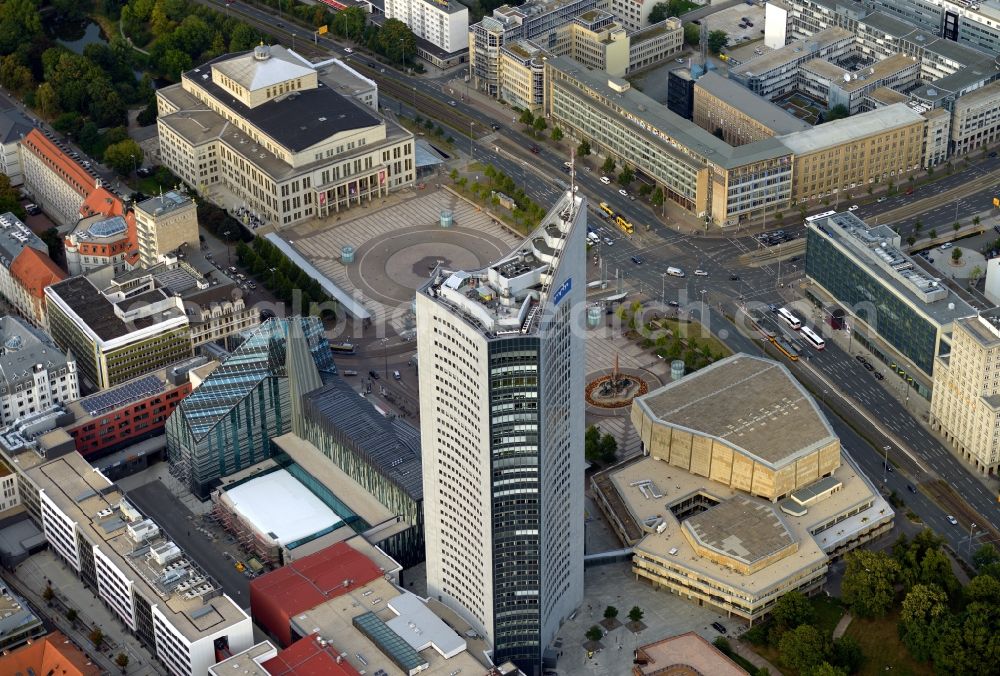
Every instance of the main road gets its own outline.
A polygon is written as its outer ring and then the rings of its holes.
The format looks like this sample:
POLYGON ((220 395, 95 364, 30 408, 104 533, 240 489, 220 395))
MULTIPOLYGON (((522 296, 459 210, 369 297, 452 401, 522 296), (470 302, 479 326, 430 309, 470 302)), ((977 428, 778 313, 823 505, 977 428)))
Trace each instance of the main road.
MULTIPOLYGON (((741 257, 761 246, 746 233, 720 236, 682 232, 665 225, 645 203, 619 195, 616 187, 604 185, 593 171, 578 169, 574 177, 583 193, 605 203, 637 226, 635 235, 625 236, 609 223, 596 227, 612 244, 602 244, 593 251, 606 279, 621 277, 648 299, 677 303, 694 314, 705 313, 704 321, 734 349, 761 353, 762 346, 727 322, 720 310, 732 316, 738 304, 780 302, 782 288, 802 276, 802 265, 797 256, 751 267, 741 257), (665 274, 668 266, 683 267, 688 274, 682 278, 665 274), (708 274, 694 276, 695 268, 708 274)), ((928 522, 957 546, 962 536, 928 500, 932 496, 940 508, 946 505, 966 528, 975 519, 985 518, 994 528, 1000 528, 1000 510, 994 496, 867 371, 850 355, 829 340, 826 349, 793 366, 795 371, 835 411, 838 434, 854 439, 851 450, 870 476, 878 476, 886 446, 890 464, 899 467, 899 473, 887 478, 890 485, 900 490, 904 483, 920 487, 920 494, 897 490, 928 522)), ((315 42, 348 60, 398 97, 394 107, 439 115, 441 122, 469 140, 472 159, 492 164, 523 186, 527 194, 541 204, 550 203, 570 180, 561 170, 567 158, 519 131, 511 117, 499 117, 495 110, 453 97, 443 81, 422 77, 409 77, 362 55, 345 53, 345 45, 324 35, 315 42), (528 151, 532 145, 540 146, 537 155, 528 151)), ((989 209, 994 196, 1000 195, 1000 158, 980 157, 955 172, 919 186, 878 202, 863 193, 816 209, 858 207, 855 214, 868 221, 899 222, 905 233, 919 217, 925 228, 941 228, 989 209)), ((303 39, 303 30, 287 28, 262 9, 236 3, 230 9, 269 33, 296 33, 303 39)), ((801 236, 802 225, 784 226, 792 237, 801 236)), ((223 2, 199 1, 221 7, 223 2)))

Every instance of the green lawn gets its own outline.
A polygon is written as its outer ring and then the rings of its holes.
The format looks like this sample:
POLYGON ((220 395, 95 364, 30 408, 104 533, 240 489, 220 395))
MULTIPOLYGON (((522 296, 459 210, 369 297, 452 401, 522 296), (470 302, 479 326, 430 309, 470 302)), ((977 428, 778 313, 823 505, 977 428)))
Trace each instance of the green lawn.
POLYGON ((882 619, 870 620, 854 618, 845 634, 858 641, 865 656, 865 661, 859 673, 863 676, 873 676, 888 672, 896 676, 914 675, 918 676, 934 674, 930 664, 919 663, 912 658, 899 638, 897 626, 899 613, 894 613, 882 619))
POLYGON ((825 594, 820 594, 811 598, 815 614, 815 625, 824 635, 831 636, 837 624, 845 612, 839 600, 835 598, 826 596, 825 594))
POLYGON ((674 318, 664 318, 656 321, 663 329, 668 329, 674 334, 683 338, 689 336, 696 339, 699 344, 703 345, 707 343, 715 354, 721 353, 726 356, 730 355, 731 351, 713 335, 708 331, 699 322, 683 322, 674 318))

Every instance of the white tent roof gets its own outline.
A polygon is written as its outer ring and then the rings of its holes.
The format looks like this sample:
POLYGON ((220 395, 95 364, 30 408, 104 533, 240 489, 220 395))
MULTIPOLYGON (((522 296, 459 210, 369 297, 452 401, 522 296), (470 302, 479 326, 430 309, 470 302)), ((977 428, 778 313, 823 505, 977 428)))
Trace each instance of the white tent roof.
POLYGON ((283 469, 248 481, 226 492, 223 497, 239 515, 259 532, 268 536, 281 545, 297 541, 336 525, 343 520, 290 474, 283 469))

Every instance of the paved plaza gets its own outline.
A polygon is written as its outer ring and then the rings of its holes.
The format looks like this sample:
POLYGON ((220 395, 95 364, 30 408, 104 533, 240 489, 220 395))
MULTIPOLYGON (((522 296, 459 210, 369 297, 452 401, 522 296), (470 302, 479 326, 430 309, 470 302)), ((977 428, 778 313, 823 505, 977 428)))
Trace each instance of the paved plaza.
POLYGON ((387 199, 387 206, 353 210, 344 214, 340 218, 351 216, 351 220, 332 221, 327 219, 297 226, 283 231, 280 235, 335 284, 360 300, 371 313, 377 331, 397 334, 412 326, 412 305, 415 289, 425 282, 431 270, 439 263, 447 267, 473 270, 484 267, 513 250, 523 239, 505 229, 477 207, 447 190, 438 189, 387 199), (347 264, 340 262, 343 246, 354 246, 354 262, 347 264), (442 212, 451 212, 454 225, 446 228, 440 225, 442 212))

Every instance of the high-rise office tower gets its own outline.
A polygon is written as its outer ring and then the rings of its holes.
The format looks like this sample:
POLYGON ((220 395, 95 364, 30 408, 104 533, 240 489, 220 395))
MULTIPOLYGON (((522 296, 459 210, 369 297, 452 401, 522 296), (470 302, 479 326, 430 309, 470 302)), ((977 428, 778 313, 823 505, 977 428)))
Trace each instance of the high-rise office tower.
POLYGON ((418 290, 416 304, 428 594, 455 608, 492 643, 494 663, 513 661, 530 676, 542 672, 542 653, 565 618, 574 612, 583 597, 584 381, 583 321, 586 284, 586 199, 567 191, 530 236, 514 252, 483 269, 472 271, 435 270, 429 283, 418 290))

